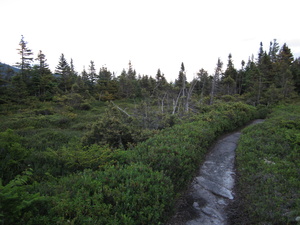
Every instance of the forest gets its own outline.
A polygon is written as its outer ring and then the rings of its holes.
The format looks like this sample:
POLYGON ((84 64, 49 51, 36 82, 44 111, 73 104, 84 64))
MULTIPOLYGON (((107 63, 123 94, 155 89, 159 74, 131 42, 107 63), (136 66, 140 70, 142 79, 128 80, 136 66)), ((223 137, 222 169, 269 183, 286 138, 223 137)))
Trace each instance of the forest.
MULTIPOLYGON (((205 69, 201 68, 193 80, 187 81, 184 63, 179 65, 178 76, 174 82, 168 82, 160 68, 154 77, 137 73, 129 60, 128 68, 117 75, 105 67, 97 68, 92 60, 88 69, 81 72, 76 72, 73 60, 68 61, 61 53, 55 71, 50 70, 44 53, 39 51, 36 58, 22 35, 18 50, 20 61, 13 67, 0 62, 0 224, 163 224, 172 214, 173 206, 203 160, 210 146, 218 136, 240 127, 253 119, 267 117, 277 110, 278 105, 297 105, 299 101, 300 85, 300 58, 295 58, 287 44, 280 46, 275 39, 270 42, 268 50, 260 43, 257 56, 250 56, 247 62, 241 61, 241 69, 237 69, 233 63, 233 58, 230 53, 225 67, 219 58, 213 74, 209 74, 205 69)), ((299 136, 284 132, 287 145, 293 144, 287 160, 282 164, 290 166, 292 172, 286 174, 295 190, 299 187, 296 167, 299 163, 293 156, 299 157, 299 136)), ((298 118, 295 114, 279 117, 283 127, 290 127, 299 133, 298 118)), ((243 215, 259 218, 256 212, 249 210, 245 205, 254 203, 246 199, 243 207, 247 213, 243 215)), ((238 186, 242 193, 248 191, 244 188, 250 183, 245 174, 245 180, 240 180, 238 186)), ((249 169, 242 157, 255 157, 241 154, 237 158, 239 165, 249 169)), ((299 207, 299 202, 292 202, 292 209, 299 207)), ((263 219, 271 221, 277 219, 280 215, 263 219)), ((292 197, 300 199, 298 193, 294 192, 292 197)), ((291 221, 290 217, 286 216, 283 223, 291 221)), ((282 200, 277 195, 279 208, 282 200)), ((297 216, 298 210, 291 212, 297 216)))

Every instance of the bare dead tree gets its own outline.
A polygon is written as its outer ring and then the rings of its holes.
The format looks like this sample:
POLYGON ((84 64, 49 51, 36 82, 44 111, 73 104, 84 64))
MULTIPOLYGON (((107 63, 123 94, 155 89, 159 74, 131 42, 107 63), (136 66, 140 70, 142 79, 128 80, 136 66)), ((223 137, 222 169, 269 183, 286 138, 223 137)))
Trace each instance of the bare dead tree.
POLYGON ((110 101, 115 107, 125 114, 129 117, 131 117, 131 115, 129 114, 124 110, 117 105, 112 101, 110 101))

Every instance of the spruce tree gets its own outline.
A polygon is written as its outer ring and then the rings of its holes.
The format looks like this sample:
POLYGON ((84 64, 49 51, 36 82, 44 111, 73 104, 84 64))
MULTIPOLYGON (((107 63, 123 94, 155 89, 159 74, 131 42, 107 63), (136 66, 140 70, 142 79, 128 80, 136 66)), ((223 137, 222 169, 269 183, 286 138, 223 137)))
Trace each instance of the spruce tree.
POLYGON ((57 75, 61 75, 59 77, 59 87, 66 92, 70 90, 71 88, 72 82, 71 69, 66 59, 65 58, 64 54, 61 54, 58 65, 57 66, 55 72, 57 75))
POLYGON ((237 93, 237 85, 238 79, 237 74, 238 76, 237 70, 236 70, 232 61, 232 56, 233 55, 229 54, 227 68, 224 73, 224 77, 222 79, 223 89, 223 93, 229 95, 237 93))
POLYGON ((222 75, 222 69, 223 63, 220 59, 219 57, 218 59, 217 66, 216 66, 214 75, 213 76, 212 84, 211 88, 210 99, 210 105, 212 105, 214 101, 214 98, 216 94, 218 91, 219 84, 221 75, 222 75))
POLYGON ((91 60, 90 62, 89 69, 89 75, 88 73, 91 88, 93 89, 93 87, 95 84, 97 73, 96 75, 96 70, 95 66, 94 61, 91 60))
POLYGON ((16 66, 22 71, 20 71, 23 82, 28 83, 29 81, 29 70, 31 69, 31 65, 33 61, 33 59, 32 54, 33 56, 32 50, 30 50, 27 46, 27 42, 25 42, 24 38, 23 34, 19 43, 20 48, 18 49, 21 61, 16 63, 16 66))
POLYGON ((35 60, 37 61, 37 65, 35 65, 33 72, 32 82, 31 82, 35 90, 36 90, 35 95, 39 95, 40 99, 44 100, 48 100, 52 99, 54 91, 54 89, 56 85, 54 81, 54 78, 49 68, 45 54, 40 50, 35 60))
POLYGON ((288 97, 293 92, 294 88, 294 84, 292 72, 292 66, 294 59, 293 55, 290 48, 285 43, 280 50, 278 57, 279 69, 279 85, 282 90, 282 93, 284 97, 288 97))
POLYGON ((277 55, 280 48, 279 44, 278 44, 276 39, 274 39, 272 43, 271 41, 270 44, 269 53, 268 54, 272 63, 275 63, 277 59, 277 55))
POLYGON ((199 101, 201 105, 205 96, 209 95, 210 91, 209 93, 210 89, 209 88, 211 84, 209 83, 211 82, 207 71, 202 68, 202 70, 201 68, 197 74, 199 82, 196 88, 196 89, 200 96, 200 100, 199 101))

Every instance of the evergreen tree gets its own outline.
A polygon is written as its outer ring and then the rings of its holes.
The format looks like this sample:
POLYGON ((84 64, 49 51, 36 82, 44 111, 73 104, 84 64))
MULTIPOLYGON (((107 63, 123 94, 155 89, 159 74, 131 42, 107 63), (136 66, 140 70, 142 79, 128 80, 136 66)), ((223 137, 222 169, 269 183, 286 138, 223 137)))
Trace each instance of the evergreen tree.
POLYGON ((231 95, 237 93, 237 85, 238 79, 237 75, 238 75, 237 71, 234 66, 232 60, 232 56, 233 55, 229 54, 228 59, 227 69, 225 70, 224 75, 222 78, 223 89, 223 93, 229 95, 231 95))
POLYGON ((219 84, 220 80, 220 78, 222 75, 222 69, 223 63, 220 59, 219 57, 218 59, 217 66, 216 66, 214 75, 213 76, 212 84, 211 88, 210 99, 210 105, 212 105, 214 101, 214 98, 216 94, 218 91, 219 84))
POLYGON ((186 77, 186 73, 183 61, 181 64, 181 68, 179 72, 178 78, 175 81, 175 85, 176 91, 180 91, 179 92, 176 97, 177 98, 172 101, 174 101, 173 108, 173 115, 178 107, 178 109, 177 111, 179 112, 181 107, 183 108, 182 112, 186 111, 187 109, 187 92, 186 88, 187 84, 186 77))
POLYGON ((90 83, 91 88, 93 89, 93 88, 95 84, 97 73, 96 75, 96 70, 95 66, 94 61, 91 60, 90 62, 89 69, 89 73, 88 75, 90 83))
POLYGON ((268 52, 264 52, 261 57, 260 61, 257 64, 259 70, 262 76, 262 90, 266 90, 274 81, 274 75, 273 64, 270 57, 267 53, 268 52))
POLYGON ((71 74, 71 69, 67 61, 64 56, 64 54, 61 54, 58 65, 57 66, 55 72, 56 74, 60 75, 59 80, 59 87, 66 92, 70 90, 73 83, 73 80, 71 74))
POLYGON ((136 80, 136 71, 132 68, 132 64, 130 60, 128 66, 129 64, 129 66, 128 70, 127 75, 130 80, 136 80))
POLYGON ((88 85, 89 83, 89 78, 88 74, 85 69, 86 68, 84 68, 81 74, 82 79, 85 85, 88 85))
POLYGON ((245 69, 245 86, 246 84, 245 92, 247 92, 247 101, 252 104, 255 105, 260 104, 260 102, 262 95, 262 86, 263 88, 262 81, 262 75, 257 65, 254 61, 249 59, 249 60, 245 69))
POLYGON ((38 54, 36 59, 34 59, 38 61, 39 71, 40 69, 40 74, 43 74, 46 70, 48 73, 49 69, 49 65, 45 62, 47 61, 45 54, 42 54, 44 53, 40 50, 38 54))
POLYGON ((112 100, 116 98, 116 94, 118 91, 118 87, 116 83, 116 81, 112 80, 112 73, 104 66, 103 65, 100 69, 97 82, 96 85, 97 92, 99 93, 99 100, 105 100, 103 101, 112 100))
POLYGON ((187 84, 186 78, 186 74, 185 69, 183 61, 181 64, 181 68, 179 72, 178 78, 175 81, 175 87, 177 87, 182 90, 183 90, 183 96, 185 96, 186 82, 187 84))
POLYGON ((240 96, 244 91, 245 86, 244 82, 245 84, 245 62, 243 59, 241 63, 241 68, 238 72, 238 76, 236 77, 238 77, 237 84, 237 91, 240 96))
POLYGON ((205 96, 208 96, 210 94, 211 80, 209 77, 208 72, 202 68, 202 70, 201 68, 197 74, 199 80, 198 87, 196 87, 197 92, 200 94, 200 99, 199 101, 202 105, 205 96))
POLYGON ((257 60, 258 64, 261 64, 261 61, 264 54, 263 45, 262 41, 261 43, 260 41, 260 46, 258 54, 258 59, 257 60))
POLYGON ((299 95, 300 91, 300 57, 299 57, 295 59, 291 67, 291 71, 293 76, 293 79, 295 87, 295 90, 299 95))
POLYGON ((107 82, 112 80, 112 73, 106 68, 108 67, 102 66, 102 68, 100 68, 99 75, 99 80, 102 82, 107 82))
POLYGON ((35 60, 37 61, 37 65, 34 66, 32 73, 32 81, 31 79, 32 90, 34 90, 34 95, 41 97, 39 98, 44 100, 48 100, 52 99, 54 93, 54 89, 56 85, 54 78, 49 68, 49 66, 46 62, 47 60, 45 54, 40 50, 35 60))
POLYGON ((278 44, 276 39, 274 39, 273 42, 270 42, 270 47, 269 52, 268 54, 272 63, 275 63, 277 60, 277 55, 280 48, 279 44, 278 44))
POLYGON ((129 67, 127 73, 125 69, 123 69, 121 74, 118 78, 119 84, 119 96, 123 98, 132 98, 137 97, 140 93, 140 92, 138 84, 136 77, 136 72, 132 67, 132 65, 130 61, 129 62, 129 67))
POLYGON ((72 58, 71 59, 70 64, 70 68, 71 78, 72 76, 73 80, 76 80, 78 76, 78 74, 76 70, 75 69, 74 63, 72 58))
POLYGON ((279 76, 279 86, 282 90, 282 93, 284 97, 288 97, 293 92, 294 86, 292 71, 291 71, 294 58, 292 53, 289 47, 285 44, 284 44, 281 49, 278 56, 278 62, 279 70, 278 68, 279 76))
POLYGON ((22 80, 27 83, 28 81, 29 83, 29 70, 31 69, 31 65, 33 61, 33 59, 32 54, 33 56, 32 50, 30 50, 27 46, 27 41, 26 43, 22 34, 22 36, 21 40, 19 44, 20 48, 16 50, 18 50, 21 57, 21 62, 17 62, 16 65, 21 70, 20 74, 21 73, 22 80))

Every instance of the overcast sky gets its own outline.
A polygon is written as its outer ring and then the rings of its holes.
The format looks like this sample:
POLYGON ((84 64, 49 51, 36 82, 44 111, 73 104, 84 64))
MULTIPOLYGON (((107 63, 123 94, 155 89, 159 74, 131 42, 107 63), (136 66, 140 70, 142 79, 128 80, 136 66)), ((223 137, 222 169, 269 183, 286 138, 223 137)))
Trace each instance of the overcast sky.
POLYGON ((263 42, 266 51, 269 47, 269 42, 276 38, 281 47, 285 42, 290 47, 294 55, 300 57, 299 5, 299 0, 288 0, 282 1, 272 0, 149 0, 27 0, 0 0, 0 27, 1 31, 0 40, 0 61, 9 64, 14 64, 20 60, 17 49, 22 34, 28 43, 28 48, 32 49, 35 57, 40 49, 44 52, 52 71, 57 65, 62 52, 68 60, 73 59, 76 71, 81 72, 84 66, 87 70, 91 60, 95 62, 98 71, 104 64, 111 71, 119 75, 123 68, 127 69, 129 60, 138 74, 155 76, 159 67, 169 81, 173 81, 177 78, 181 63, 183 61, 190 81, 202 67, 212 74, 219 56, 224 63, 225 69, 229 53, 232 54, 235 67, 239 69, 242 60, 246 61, 253 53, 256 58, 260 42, 263 42))

